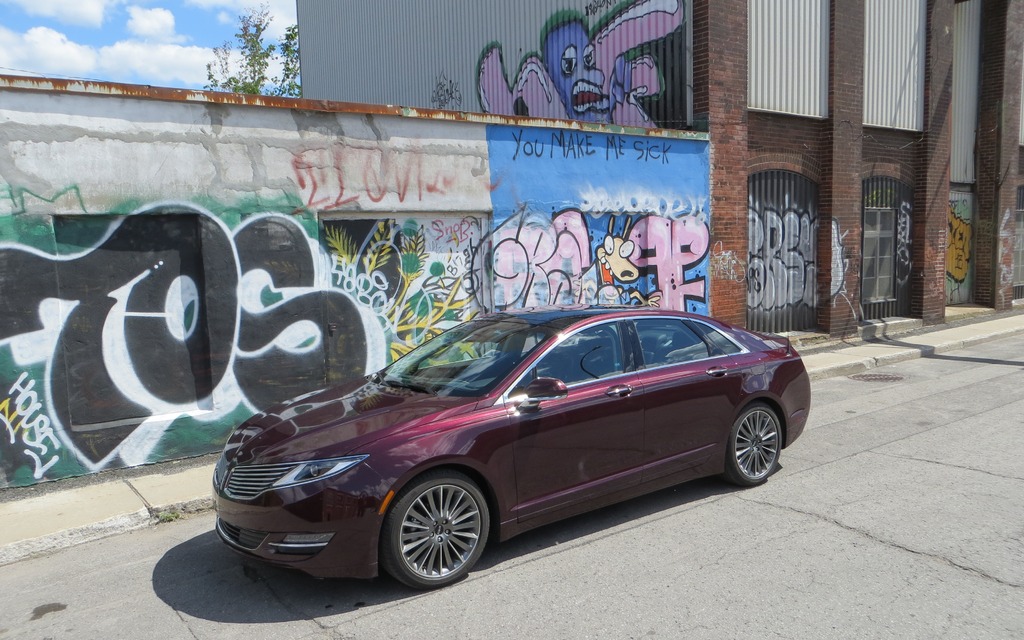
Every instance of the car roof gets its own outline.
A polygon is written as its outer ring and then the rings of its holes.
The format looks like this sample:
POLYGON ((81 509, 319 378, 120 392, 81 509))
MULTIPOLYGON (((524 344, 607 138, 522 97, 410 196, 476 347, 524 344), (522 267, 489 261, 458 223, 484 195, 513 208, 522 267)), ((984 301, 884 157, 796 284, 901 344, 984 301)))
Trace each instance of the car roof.
POLYGON ((534 325, 545 325, 560 329, 582 320, 598 317, 631 317, 647 315, 671 315, 688 318, 690 314, 661 308, 623 305, 568 305, 566 306, 551 306, 509 310, 493 313, 478 317, 478 319, 501 320, 518 320, 534 325))

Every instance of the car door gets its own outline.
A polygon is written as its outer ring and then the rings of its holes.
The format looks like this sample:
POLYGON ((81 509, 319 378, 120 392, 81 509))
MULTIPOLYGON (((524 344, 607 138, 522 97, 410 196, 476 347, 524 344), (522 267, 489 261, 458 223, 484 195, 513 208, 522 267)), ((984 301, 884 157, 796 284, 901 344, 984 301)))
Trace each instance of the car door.
POLYGON ((514 450, 519 519, 524 520, 550 513, 639 483, 643 440, 643 406, 630 352, 623 351, 623 330, 618 322, 607 322, 569 335, 544 355, 527 375, 522 385, 536 377, 552 377, 566 382, 568 389, 567 397, 543 401, 537 409, 517 412, 513 419, 519 431, 514 450))
POLYGON ((642 363, 639 378, 644 390, 642 401, 645 413, 645 450, 644 482, 703 464, 725 444, 735 405, 741 392, 742 381, 732 354, 741 350, 737 345, 723 347, 703 337, 698 326, 675 317, 655 317, 634 320, 634 327, 642 354, 642 363))

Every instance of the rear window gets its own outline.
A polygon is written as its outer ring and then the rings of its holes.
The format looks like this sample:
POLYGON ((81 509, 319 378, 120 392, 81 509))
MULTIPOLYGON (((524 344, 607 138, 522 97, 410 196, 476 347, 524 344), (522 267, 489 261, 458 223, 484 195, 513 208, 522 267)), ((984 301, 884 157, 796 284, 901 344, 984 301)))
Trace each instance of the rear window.
POLYGON ((707 358, 709 354, 708 346, 695 331, 679 319, 669 318, 636 319, 635 326, 642 350, 644 367, 653 367, 687 362, 707 358))
POLYGON ((703 337, 710 347, 712 356, 718 356, 735 354, 741 351, 740 347, 722 333, 710 326, 700 322, 687 322, 687 324, 703 337))

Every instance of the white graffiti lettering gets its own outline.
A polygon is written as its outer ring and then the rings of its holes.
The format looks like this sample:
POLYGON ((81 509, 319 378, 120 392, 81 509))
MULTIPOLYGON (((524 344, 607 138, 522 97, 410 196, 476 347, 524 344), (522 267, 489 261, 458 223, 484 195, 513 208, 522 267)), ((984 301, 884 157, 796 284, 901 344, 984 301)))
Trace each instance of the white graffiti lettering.
POLYGON ((24 446, 23 453, 31 459, 33 464, 33 479, 38 480, 42 479, 48 470, 58 462, 60 456, 55 452, 62 447, 53 430, 49 417, 41 412, 43 407, 34 388, 35 380, 30 379, 27 373, 22 372, 16 382, 10 387, 7 398, 0 402, 0 419, 8 432, 9 444, 16 445, 19 435, 24 446), (48 460, 44 463, 43 459, 49 456, 48 460))

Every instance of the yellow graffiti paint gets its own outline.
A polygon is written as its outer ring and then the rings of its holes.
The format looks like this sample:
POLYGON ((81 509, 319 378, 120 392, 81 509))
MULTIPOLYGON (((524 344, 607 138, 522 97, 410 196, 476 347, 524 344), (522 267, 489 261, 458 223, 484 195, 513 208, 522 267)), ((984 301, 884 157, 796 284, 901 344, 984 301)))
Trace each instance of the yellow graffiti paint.
POLYGON ((13 443, 18 429, 24 421, 22 420, 16 425, 12 423, 18 415, 16 411, 12 412, 10 406, 11 402, 11 398, 5 398, 0 404, 0 422, 2 422, 11 439, 11 443, 13 443))
POLYGON ((951 203, 948 216, 948 233, 946 262, 947 276, 956 282, 963 283, 969 275, 972 247, 972 226, 970 221, 960 217, 956 212, 956 207, 951 203))

